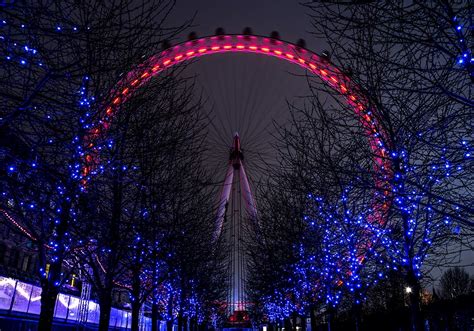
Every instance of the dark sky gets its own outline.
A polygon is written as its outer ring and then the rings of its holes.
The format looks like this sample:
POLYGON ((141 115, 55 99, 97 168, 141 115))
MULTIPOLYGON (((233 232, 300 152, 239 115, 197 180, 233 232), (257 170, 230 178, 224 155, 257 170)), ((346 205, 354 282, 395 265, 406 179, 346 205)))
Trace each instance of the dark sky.
MULTIPOLYGON (((187 68, 187 74, 197 76, 197 85, 206 100, 206 109, 211 112, 214 124, 209 133, 209 145, 212 152, 209 156, 217 169, 216 174, 221 175, 219 170, 224 171, 232 136, 235 131, 240 133, 248 167, 248 174, 254 178, 265 177, 265 171, 256 168, 263 165, 261 157, 270 163, 277 155, 271 147, 275 133, 274 120, 280 125, 289 121, 287 101, 294 103, 299 102, 296 97, 309 94, 305 77, 295 77, 305 72, 295 66, 276 59, 249 54, 222 54, 202 58, 187 68)), ((182 40, 191 31, 196 31, 199 37, 214 34, 217 27, 223 27, 226 33, 241 33, 245 27, 251 27, 254 34, 269 35, 273 31, 278 31, 282 39, 295 43, 299 38, 305 39, 309 48, 319 53, 321 50, 309 33, 311 27, 309 18, 305 13, 305 8, 296 1, 247 0, 235 1, 199 0, 201 1, 178 0, 168 23, 178 25, 194 16, 193 27, 184 34, 182 40)))
MULTIPOLYGON (((227 33, 240 33, 244 27, 251 27, 254 33, 263 35, 268 34, 274 30, 279 31, 282 38, 288 41, 295 41, 300 38, 309 39, 308 31, 311 29, 310 21, 305 12, 305 8, 299 4, 297 0, 245 0, 233 1, 211 0, 178 0, 172 17, 172 21, 180 22, 183 19, 189 18, 196 14, 194 22, 195 27, 194 30, 201 36, 212 34, 217 27, 223 27, 227 33)), ((315 43, 308 40, 308 46, 314 50, 318 51, 315 47, 315 43)))

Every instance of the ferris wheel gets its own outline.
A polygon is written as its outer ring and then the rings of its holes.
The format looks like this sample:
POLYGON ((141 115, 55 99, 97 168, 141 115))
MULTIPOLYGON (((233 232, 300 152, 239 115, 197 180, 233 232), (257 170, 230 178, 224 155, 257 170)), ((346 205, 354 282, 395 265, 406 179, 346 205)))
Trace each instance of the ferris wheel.
MULTIPOLYGON (((199 38, 192 33, 187 41, 171 46, 147 59, 135 68, 123 76, 110 92, 110 103, 104 105, 102 118, 89 130, 84 139, 85 143, 85 153, 81 176, 84 185, 91 179, 100 162, 100 148, 97 143, 102 138, 107 135, 107 131, 115 116, 134 93, 144 86, 153 78, 180 64, 190 63, 199 58, 219 59, 218 55, 222 56, 252 54, 266 58, 273 58, 303 69, 306 73, 317 77, 343 99, 352 109, 366 135, 368 144, 373 154, 373 167, 378 175, 376 181, 376 190, 373 206, 374 213, 371 217, 373 222, 384 222, 384 213, 388 209, 387 196, 389 192, 389 181, 392 175, 390 158, 388 152, 389 146, 384 145, 389 142, 383 129, 377 119, 377 111, 364 89, 355 82, 342 70, 335 65, 324 55, 319 55, 305 48, 304 42, 292 43, 281 40, 277 34, 273 32, 270 37, 251 34, 250 30, 246 29, 243 34, 225 34, 222 29, 218 29, 215 35, 199 38)), ((242 140, 247 139, 241 134, 242 140)), ((222 139, 227 141, 228 136, 222 139)))

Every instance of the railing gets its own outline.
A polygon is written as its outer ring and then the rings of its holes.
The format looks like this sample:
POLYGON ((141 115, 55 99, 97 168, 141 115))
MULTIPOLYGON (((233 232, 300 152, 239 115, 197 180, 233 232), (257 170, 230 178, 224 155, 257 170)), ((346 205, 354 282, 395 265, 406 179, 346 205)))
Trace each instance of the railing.
MULTIPOLYGON (((41 288, 39 287, 10 278, 0 276, 0 312, 10 312, 21 313, 38 316, 40 314, 41 302, 41 288)), ((79 318, 79 310, 80 298, 72 295, 60 293, 57 298, 55 307, 54 318, 59 321, 69 323, 77 323, 79 318)), ((131 325, 131 312, 120 309, 112 308, 111 312, 110 323, 110 328, 117 328, 130 329, 131 325)), ((99 304, 92 301, 88 301, 87 317, 86 322, 92 324, 99 324, 99 304)), ((151 330, 151 319, 145 316, 141 324, 141 331, 147 331, 151 330)))

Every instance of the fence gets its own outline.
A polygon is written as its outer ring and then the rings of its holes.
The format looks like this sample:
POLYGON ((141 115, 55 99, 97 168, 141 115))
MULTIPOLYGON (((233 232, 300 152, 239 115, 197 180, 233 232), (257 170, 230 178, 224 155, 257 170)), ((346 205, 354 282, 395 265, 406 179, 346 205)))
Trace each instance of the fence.
MULTIPOLYGON (((36 286, 13 279, 0 276, 0 311, 22 313, 32 315, 39 315, 41 306, 41 288, 36 286)), ((79 308, 80 298, 72 295, 64 294, 60 293, 57 298, 55 307, 54 318, 62 322, 73 323, 77 323, 79 318, 79 308)), ((110 320, 110 327, 128 329, 131 327, 131 313, 128 311, 112 308, 110 320)), ((99 304, 89 300, 87 306, 87 323, 94 324, 99 324, 99 304)), ((143 317, 141 331, 147 331, 151 330, 151 319, 147 317, 143 317)))

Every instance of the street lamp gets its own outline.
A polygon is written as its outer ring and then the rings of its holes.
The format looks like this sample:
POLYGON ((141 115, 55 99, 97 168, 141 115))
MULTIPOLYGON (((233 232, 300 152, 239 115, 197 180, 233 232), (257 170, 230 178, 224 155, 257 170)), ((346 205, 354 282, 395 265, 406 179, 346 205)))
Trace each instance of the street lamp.
POLYGON ((412 292, 412 288, 407 286, 405 289, 405 292, 408 294, 412 292))

